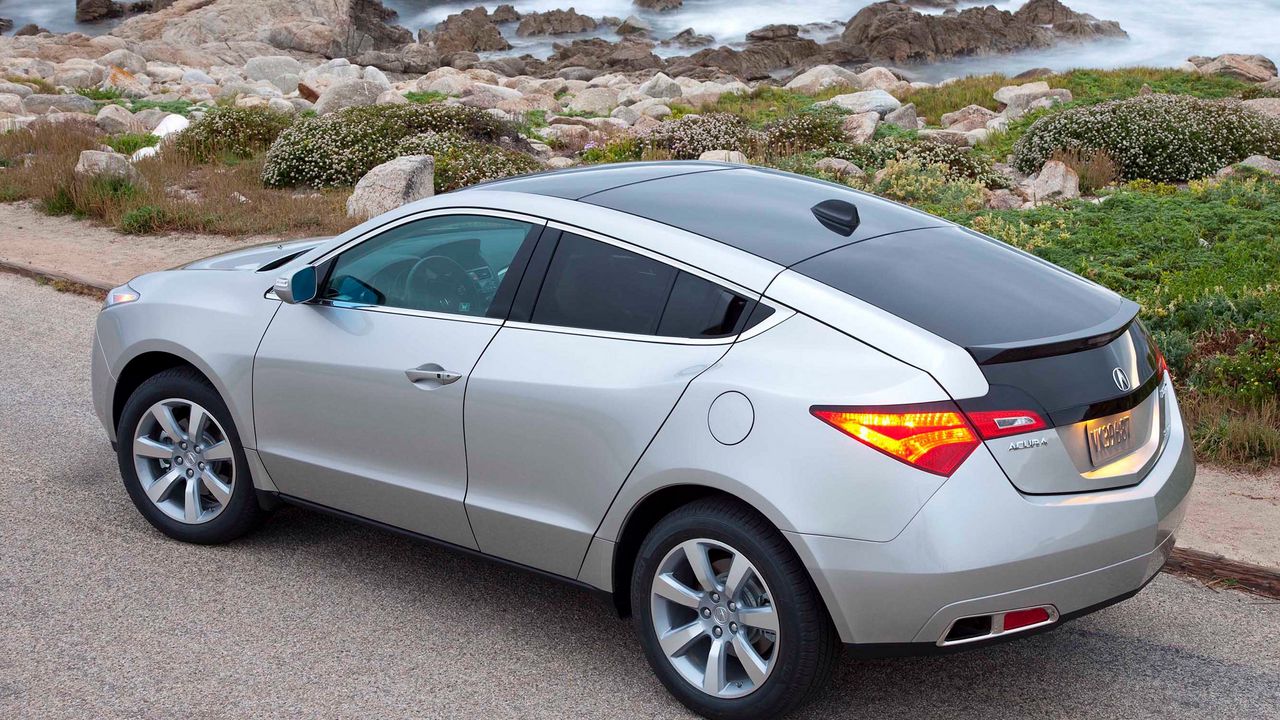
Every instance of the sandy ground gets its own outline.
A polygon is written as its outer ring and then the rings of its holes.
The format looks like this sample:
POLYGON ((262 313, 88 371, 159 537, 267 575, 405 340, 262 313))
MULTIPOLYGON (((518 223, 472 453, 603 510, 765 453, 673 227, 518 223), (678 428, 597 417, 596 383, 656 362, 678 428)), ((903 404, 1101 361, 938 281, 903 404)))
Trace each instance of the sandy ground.
POLYGON ((267 236, 244 238, 190 234, 151 236, 126 236, 95 223, 70 217, 51 217, 38 212, 28 203, 0 203, 0 259, 51 270, 108 285, 119 285, 140 274, 161 270, 232 249, 277 240, 267 236))
MULTIPOLYGON (((48 217, 26 203, 0 203, 0 258, 93 280, 108 285, 120 284, 139 274, 169 268, 189 261, 239 247, 279 240, 265 235, 243 239, 203 235, 126 236, 96 224, 67 217, 48 217)), ((1203 464, 1199 469, 1191 505, 1179 545, 1269 567, 1280 568, 1280 470, 1259 475, 1239 473, 1203 464)))
MULTIPOLYGON (((167 540, 143 521, 121 487, 115 457, 89 405, 89 349, 98 302, 0 273, 0 482, 0 717, 7 720, 76 718, 549 718, 691 718, 660 686, 645 663, 631 625, 583 590, 355 524, 295 509, 278 512, 255 533, 227 546, 200 547, 167 540)), ((1161 575, 1137 597, 1046 634, 957 656, 861 661, 846 654, 831 688, 796 719, 985 720, 992 718, 1199 720, 1203 718, 1276 718, 1280 702, 1280 604, 1236 591, 1214 591, 1179 577, 1161 575)))

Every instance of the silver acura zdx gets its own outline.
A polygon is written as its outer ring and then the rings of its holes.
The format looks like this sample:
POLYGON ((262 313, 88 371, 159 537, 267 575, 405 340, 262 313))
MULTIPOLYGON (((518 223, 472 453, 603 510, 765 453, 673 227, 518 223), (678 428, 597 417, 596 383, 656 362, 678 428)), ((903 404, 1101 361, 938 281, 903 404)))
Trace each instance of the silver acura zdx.
POLYGON ((125 487, 140 512, 164 534, 193 543, 226 542, 246 532, 281 500, 347 516, 531 568, 611 594, 619 611, 632 616, 654 673, 681 702, 709 718, 766 718, 785 713, 821 690, 842 647, 864 655, 943 652, 1025 636, 1134 595, 1158 571, 1171 549, 1196 468, 1168 373, 1132 302, 1058 267, 944 220, 837 185, 749 166, 666 162, 616 165, 515 178, 415 202, 332 238, 241 251, 141 277, 112 292, 99 318, 92 365, 95 408, 116 447, 125 487))

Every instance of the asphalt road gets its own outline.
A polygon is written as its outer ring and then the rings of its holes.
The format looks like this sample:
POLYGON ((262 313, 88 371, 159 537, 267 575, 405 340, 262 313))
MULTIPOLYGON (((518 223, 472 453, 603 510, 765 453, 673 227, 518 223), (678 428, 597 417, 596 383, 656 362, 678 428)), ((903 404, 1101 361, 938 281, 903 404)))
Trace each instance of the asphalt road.
MULTIPOLYGON (((120 484, 113 454, 89 406, 88 357, 97 302, 0 274, 0 599, 0 718, 20 718, 457 717, 522 718, 687 717, 650 674, 630 626, 589 593, 508 568, 301 510, 285 509, 251 538, 223 547, 197 547, 170 541, 151 529, 130 504, 120 484)), ((802 718, 1280 718, 1280 603, 1234 592, 1216 592, 1178 578, 1163 575, 1135 599, 1025 641, 951 657, 843 662, 832 689, 802 718)))

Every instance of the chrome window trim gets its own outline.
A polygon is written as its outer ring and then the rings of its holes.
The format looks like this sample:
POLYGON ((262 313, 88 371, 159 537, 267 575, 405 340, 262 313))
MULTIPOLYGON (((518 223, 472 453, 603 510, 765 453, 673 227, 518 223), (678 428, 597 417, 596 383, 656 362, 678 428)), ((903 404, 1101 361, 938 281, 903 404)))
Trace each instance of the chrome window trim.
POLYGON ((366 311, 431 319, 499 326, 503 324, 503 319, 419 310, 387 306, 371 305, 341 301, 327 300, 317 300, 306 304, 333 308, 366 311))

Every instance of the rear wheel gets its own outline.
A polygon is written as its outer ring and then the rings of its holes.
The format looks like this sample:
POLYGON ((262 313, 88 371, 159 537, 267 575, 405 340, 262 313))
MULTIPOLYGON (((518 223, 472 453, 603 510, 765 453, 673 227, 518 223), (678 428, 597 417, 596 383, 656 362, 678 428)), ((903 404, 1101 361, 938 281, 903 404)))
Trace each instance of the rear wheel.
POLYGON ((780 533, 760 514, 733 499, 710 499, 693 503, 668 515, 652 529, 641 548, 632 578, 632 607, 647 659, 662 682, 687 707, 709 718, 768 718, 780 716, 804 703, 825 687, 839 653, 839 640, 805 568, 780 533))
POLYGON ((136 507, 157 529, 176 539, 197 543, 219 543, 232 540, 252 528, 260 512, 242 445, 224 401, 204 377, 187 367, 167 370, 145 381, 126 402, 117 431, 118 461, 125 486, 136 507))

